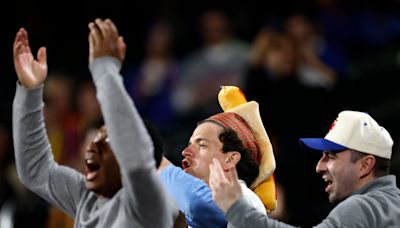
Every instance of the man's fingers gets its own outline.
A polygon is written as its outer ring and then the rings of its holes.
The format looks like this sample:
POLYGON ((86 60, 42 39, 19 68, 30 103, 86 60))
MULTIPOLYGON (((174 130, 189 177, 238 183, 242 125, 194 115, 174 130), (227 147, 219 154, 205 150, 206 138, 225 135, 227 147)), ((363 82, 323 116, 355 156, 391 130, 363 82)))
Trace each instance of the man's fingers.
POLYGON ((112 20, 108 19, 107 20, 106 18, 105 23, 108 24, 111 31, 113 33, 114 33, 117 37, 119 33, 117 28, 113 22, 112 20))
POLYGON ((16 42, 18 41, 14 42, 13 54, 14 58, 16 58, 18 54, 22 53, 23 47, 22 48, 22 43, 20 42, 16 42))
POLYGON ((211 181, 212 178, 210 178, 210 180, 209 185, 211 190, 212 198, 215 202, 216 198, 216 194, 217 194, 216 190, 217 186, 216 186, 214 181, 211 181))
POLYGON ((22 28, 17 32, 14 42, 14 48, 18 47, 16 46, 21 46, 22 44, 22 28))
POLYGON ((209 179, 209 183, 211 188, 214 186, 215 182, 214 177, 215 179, 214 175, 215 171, 214 169, 214 165, 212 163, 210 164, 209 165, 210 174, 209 179))
POLYGON ((217 171, 215 166, 214 163, 210 163, 209 167, 210 171, 209 183, 211 191, 212 191, 212 196, 214 201, 216 200, 215 197, 217 193, 216 192, 216 191, 218 187, 218 178, 216 176, 217 171))
POLYGON ((102 37, 101 36, 99 29, 96 25, 95 23, 91 22, 90 24, 89 22, 90 36, 92 36, 92 43, 93 45, 97 45, 100 41, 102 37))
POLYGON ((125 59, 127 46, 122 36, 118 37, 118 46, 119 56, 122 61, 125 59))
POLYGON ((225 175, 221 165, 219 161, 217 159, 213 158, 213 164, 215 168, 214 167, 215 176, 219 182, 226 182, 228 181, 225 175))
POLYGON ((89 48, 89 62, 92 62, 93 60, 94 44, 94 40, 93 36, 91 32, 90 31, 88 36, 89 48))
POLYGON ((233 166, 229 168, 228 171, 227 175, 231 183, 233 183, 238 182, 239 178, 238 177, 237 171, 235 166, 233 166))
POLYGON ((210 173, 209 182, 210 186, 213 186, 213 188, 217 188, 218 186, 221 182, 221 177, 218 172, 218 167, 217 169, 216 164, 213 159, 212 163, 209 165, 210 173))
POLYGON ((29 42, 28 35, 27 31, 23 28, 20 28, 19 32, 18 30, 18 39, 22 44, 24 46, 29 46, 29 42))
POLYGON ((37 55, 38 62, 42 65, 47 64, 47 55, 46 48, 44 47, 40 47, 42 48, 39 48, 37 55))
POLYGON ((215 182, 219 177, 218 171, 216 166, 213 160, 212 163, 211 162, 209 166, 210 172, 210 179, 213 179, 215 185, 215 182))
POLYGON ((102 38, 105 38, 110 36, 110 30, 109 25, 102 20, 98 18, 98 19, 95 20, 95 24, 96 24, 100 31, 100 34, 102 38))
POLYGON ((15 38, 13 46, 14 46, 14 51, 13 53, 15 58, 17 54, 22 53, 27 50, 26 49, 25 45, 26 46, 28 42, 26 41, 27 37, 25 29, 21 28, 20 29, 17 33, 15 38))

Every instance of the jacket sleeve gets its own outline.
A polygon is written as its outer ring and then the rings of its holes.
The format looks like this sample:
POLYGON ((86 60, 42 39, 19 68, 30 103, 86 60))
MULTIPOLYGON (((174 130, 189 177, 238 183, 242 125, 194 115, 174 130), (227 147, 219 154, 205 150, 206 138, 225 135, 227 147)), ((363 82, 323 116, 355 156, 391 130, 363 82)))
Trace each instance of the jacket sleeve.
POLYGON ((266 227, 271 228, 291 228, 295 226, 289 225, 274 219, 270 218, 266 215, 262 213, 252 206, 242 197, 235 202, 228 210, 225 215, 226 218, 229 222, 231 224, 237 228, 258 227, 262 228, 266 227))
POLYGON ((58 165, 54 160, 53 154, 51 148, 46 132, 43 113, 44 104, 42 99, 43 89, 43 85, 37 88, 31 89, 26 89, 17 82, 16 91, 13 103, 13 140, 15 153, 15 157, 18 175, 21 181, 26 187, 46 200, 50 203, 60 208, 74 218, 77 206, 82 195, 85 191, 85 186, 83 176, 78 172, 68 167, 58 165))
POLYGON ((123 84, 123 79, 119 72, 122 64, 115 58, 111 57, 102 57, 96 59, 89 67, 97 92, 97 98, 100 104, 102 114, 106 125, 111 147, 119 164, 122 178, 123 188, 122 204, 128 211, 136 216, 139 216, 138 221, 143 221, 143 227, 164 227, 168 224, 173 224, 172 212, 171 205, 168 200, 166 193, 162 187, 156 170, 154 156, 154 146, 142 120, 132 100, 127 93, 123 84))

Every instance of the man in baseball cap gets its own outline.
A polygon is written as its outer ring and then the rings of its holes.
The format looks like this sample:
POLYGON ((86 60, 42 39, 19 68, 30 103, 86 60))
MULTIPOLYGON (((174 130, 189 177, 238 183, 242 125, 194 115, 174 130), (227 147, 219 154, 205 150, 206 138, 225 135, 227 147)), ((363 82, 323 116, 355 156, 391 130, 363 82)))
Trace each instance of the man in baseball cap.
MULTIPOLYGON (((321 223, 314 227, 400 227, 400 191, 396 184, 396 176, 389 174, 392 151, 393 141, 389 133, 381 126, 367 113, 347 110, 341 112, 332 124, 325 138, 301 138, 300 143, 305 147, 322 152, 322 156, 316 166, 316 172, 322 175, 322 179, 326 182, 325 190, 328 194, 330 202, 337 205, 321 223)), ((232 168, 226 174, 222 171, 220 163, 215 162, 210 171, 210 178, 214 184, 211 186, 214 200, 223 211, 227 220, 236 227, 291 227, 286 224, 262 215, 243 200, 243 196, 238 185, 236 170, 232 168)))

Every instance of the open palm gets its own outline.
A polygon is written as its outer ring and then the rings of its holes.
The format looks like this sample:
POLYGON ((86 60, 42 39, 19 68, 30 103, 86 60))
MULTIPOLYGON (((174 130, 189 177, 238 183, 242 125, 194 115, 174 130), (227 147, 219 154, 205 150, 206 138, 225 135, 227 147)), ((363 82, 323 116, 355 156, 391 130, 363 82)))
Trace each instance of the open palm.
POLYGON ((36 87, 43 83, 46 78, 48 70, 46 48, 42 47, 38 50, 37 59, 36 61, 32 54, 29 44, 28 35, 27 31, 22 27, 17 33, 15 39, 13 48, 14 64, 17 75, 20 82, 23 86, 27 88, 31 88, 36 87))

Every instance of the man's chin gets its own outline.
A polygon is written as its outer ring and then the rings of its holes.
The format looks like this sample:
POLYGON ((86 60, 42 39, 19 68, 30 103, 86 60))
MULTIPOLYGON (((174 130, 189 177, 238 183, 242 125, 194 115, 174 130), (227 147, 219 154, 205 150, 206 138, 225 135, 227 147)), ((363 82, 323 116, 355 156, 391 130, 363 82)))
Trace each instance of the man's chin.
POLYGON ((192 172, 194 171, 190 168, 183 170, 184 172, 192 176, 197 177, 198 177, 195 172, 192 172))
POLYGON ((204 181, 205 181, 202 177, 201 179, 201 175, 200 177, 196 172, 193 172, 193 169, 188 169, 184 170, 186 173, 190 175, 203 180, 204 181))
POLYGON ((87 189, 96 193, 98 192, 98 187, 96 183, 92 181, 87 181, 86 180, 85 185, 87 189))
POLYGON ((342 200, 340 199, 339 199, 337 195, 333 193, 329 193, 329 202, 332 204, 336 204, 340 202, 342 200))
POLYGON ((192 169, 188 168, 184 168, 183 171, 190 174, 190 170, 192 169))
POLYGON ((191 168, 187 168, 183 170, 185 171, 183 172, 187 172, 186 173, 191 175, 197 177, 196 175, 191 168))

